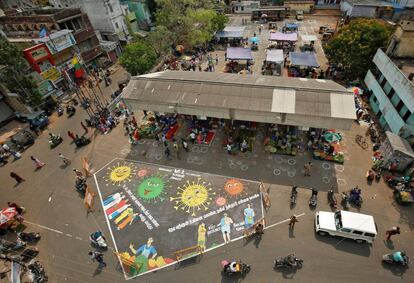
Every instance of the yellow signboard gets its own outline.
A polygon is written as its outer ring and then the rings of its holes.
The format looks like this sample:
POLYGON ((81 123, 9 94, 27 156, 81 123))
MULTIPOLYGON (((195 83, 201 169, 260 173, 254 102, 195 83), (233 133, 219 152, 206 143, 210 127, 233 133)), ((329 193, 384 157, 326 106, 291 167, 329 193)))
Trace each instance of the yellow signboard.
POLYGON ((54 81, 58 80, 61 76, 61 74, 56 67, 52 67, 45 71, 40 74, 43 79, 48 80, 54 81))

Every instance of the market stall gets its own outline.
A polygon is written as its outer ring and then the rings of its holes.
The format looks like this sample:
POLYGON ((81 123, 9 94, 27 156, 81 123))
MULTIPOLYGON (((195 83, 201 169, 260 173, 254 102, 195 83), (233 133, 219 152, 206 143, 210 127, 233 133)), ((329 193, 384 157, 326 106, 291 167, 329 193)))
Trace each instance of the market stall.
POLYGON ((225 60, 227 61, 226 66, 225 72, 238 72, 244 69, 249 70, 249 68, 252 63, 251 61, 253 60, 252 53, 250 48, 236 47, 230 47, 226 49, 225 60), (242 61, 246 60, 246 64, 240 64, 239 61, 242 60, 242 61))
POLYGON ((319 68, 319 64, 317 60, 315 52, 289 52, 290 61, 290 65, 288 71, 288 77, 303 77, 316 78, 317 74, 315 68, 319 68))
POLYGON ((296 156, 297 152, 298 145, 297 143, 298 141, 297 128, 293 126, 290 126, 273 124, 269 126, 267 133, 268 132, 267 136, 264 141, 265 151, 276 154, 282 154, 296 156))
POLYGON ((275 75, 280 76, 282 73, 282 71, 284 63, 284 57, 283 50, 279 49, 268 49, 266 52, 266 59, 263 63, 262 72, 263 75, 275 75))
POLYGON ((300 48, 302 52, 309 51, 314 51, 314 45, 317 40, 318 40, 316 36, 314 35, 301 35, 302 44, 300 48))
POLYGON ((237 151, 241 151, 243 152, 248 151, 252 151, 254 146, 255 138, 257 131, 257 122, 239 121, 235 121, 229 122, 229 120, 225 128, 226 136, 222 141, 222 145, 225 146, 230 143, 233 152, 237 151))
POLYGON ((297 33, 287 33, 273 32, 275 33, 270 33, 269 40, 271 42, 268 47, 270 49, 275 48, 279 49, 283 49, 286 52, 290 51, 294 51, 297 40, 298 40, 297 33))
POLYGON ((414 153, 409 143, 405 139, 398 136, 388 131, 386 133, 386 139, 381 145, 379 150, 382 156, 382 167, 389 167, 392 165, 395 167, 393 171, 402 172, 406 170, 414 161, 414 153))
POLYGON ((245 28, 244 26, 228 26, 223 29, 223 31, 220 31, 216 33, 216 37, 218 45, 219 44, 224 44, 222 45, 230 44, 230 46, 241 46, 244 32, 245 28))
POLYGON ((341 150, 340 141, 343 139, 340 133, 333 130, 310 129, 309 136, 308 149, 312 151, 312 155, 314 159, 321 160, 330 161, 342 164, 344 163, 344 155, 341 150))
POLYGON ((285 33, 296 33, 298 30, 299 25, 295 23, 285 23, 285 24, 282 28, 282 32, 285 33))

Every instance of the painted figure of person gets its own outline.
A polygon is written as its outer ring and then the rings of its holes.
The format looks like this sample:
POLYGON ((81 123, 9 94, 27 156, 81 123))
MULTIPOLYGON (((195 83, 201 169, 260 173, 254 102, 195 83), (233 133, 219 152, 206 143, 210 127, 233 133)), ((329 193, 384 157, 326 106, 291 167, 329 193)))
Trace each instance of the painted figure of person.
POLYGON ((231 224, 233 224, 234 223, 232 219, 226 214, 228 213, 224 213, 224 214, 220 221, 219 226, 221 226, 221 229, 223 237, 225 243, 230 243, 231 239, 230 235, 231 229, 231 224))
POLYGON ((143 245, 141 245, 136 251, 131 243, 129 247, 132 253, 136 256, 135 261, 135 263, 141 266, 138 273, 142 273, 148 271, 148 264, 150 256, 153 260, 157 256, 157 252, 155 248, 152 245, 153 241, 153 237, 149 237, 147 243, 143 245))
POLYGON ((205 223, 201 223, 198 227, 198 242, 197 240, 198 245, 202 250, 204 252, 206 248, 205 246, 206 238, 206 232, 207 230, 205 226, 205 223))
POLYGON ((244 221, 245 227, 246 229, 252 227, 254 223, 254 219, 255 213, 253 209, 252 210, 250 203, 249 205, 248 203, 247 208, 244 209, 244 221))

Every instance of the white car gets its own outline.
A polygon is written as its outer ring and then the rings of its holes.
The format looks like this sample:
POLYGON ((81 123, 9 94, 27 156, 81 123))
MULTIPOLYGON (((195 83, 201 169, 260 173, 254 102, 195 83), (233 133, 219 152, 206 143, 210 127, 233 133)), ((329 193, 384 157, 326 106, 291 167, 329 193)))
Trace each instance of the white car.
POLYGON ((324 236, 324 235, 339 236, 352 239, 358 243, 362 243, 366 242, 371 243, 375 240, 377 233, 377 228, 373 216, 369 215, 340 210, 342 211, 331 212, 321 211, 316 212, 315 217, 315 229, 318 234, 324 236))

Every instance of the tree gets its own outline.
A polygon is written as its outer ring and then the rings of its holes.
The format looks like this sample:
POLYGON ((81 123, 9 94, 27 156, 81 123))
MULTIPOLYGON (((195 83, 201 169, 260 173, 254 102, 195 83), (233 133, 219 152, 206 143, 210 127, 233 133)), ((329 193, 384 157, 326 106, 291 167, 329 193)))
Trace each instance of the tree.
POLYGON ((130 44, 126 46, 120 60, 121 65, 126 68, 127 71, 133 76, 146 73, 154 66, 157 58, 157 56, 153 48, 147 43, 143 41, 138 41, 130 44))
POLYGON ((351 21, 349 25, 342 28, 334 38, 329 42, 325 48, 326 55, 331 62, 338 63, 342 63, 347 70, 350 79, 363 78, 372 65, 372 59, 378 48, 386 47, 388 43, 393 30, 392 27, 382 21, 370 19, 360 19, 351 21))
POLYGON ((42 97, 37 88, 37 86, 32 77, 28 75, 30 71, 30 68, 26 62, 22 57, 21 51, 14 45, 8 42, 6 38, 0 35, 0 81, 4 83, 11 92, 19 93, 23 98, 24 96, 26 102, 33 106, 39 105, 42 101, 42 97))
POLYGON ((162 55, 163 53, 167 51, 170 46, 171 42, 175 41, 174 40, 174 37, 171 31, 169 31, 165 26, 159 25, 161 26, 157 26, 155 31, 150 32, 148 36, 147 41, 149 43, 156 53, 158 57, 162 55))

